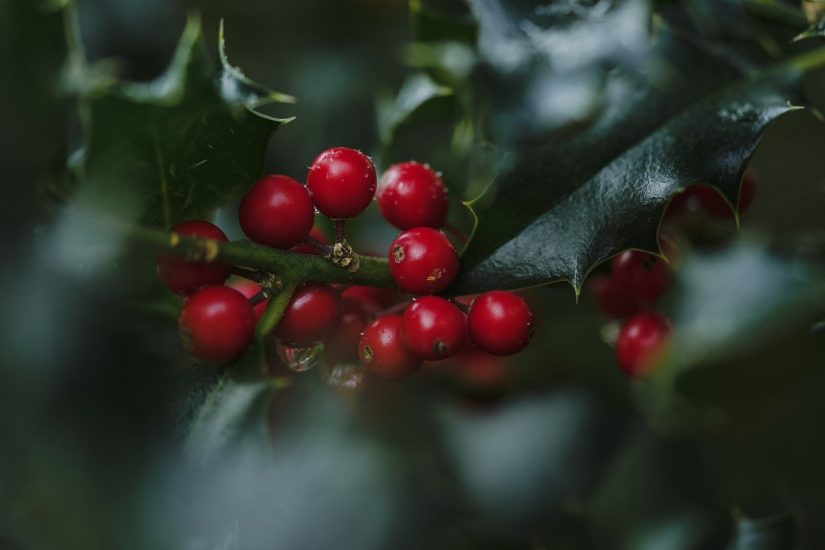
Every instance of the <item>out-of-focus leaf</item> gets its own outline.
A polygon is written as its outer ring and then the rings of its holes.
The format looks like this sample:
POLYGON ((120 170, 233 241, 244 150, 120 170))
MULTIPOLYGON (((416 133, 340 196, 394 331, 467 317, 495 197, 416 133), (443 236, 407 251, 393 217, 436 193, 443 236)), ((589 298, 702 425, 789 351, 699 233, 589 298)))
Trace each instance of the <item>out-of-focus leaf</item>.
POLYGON ((193 16, 187 24, 174 57, 166 73, 149 83, 117 83, 86 95, 83 106, 87 140, 81 173, 80 200, 90 203, 100 210, 153 225, 167 227, 184 218, 209 217, 215 209, 247 187, 262 171, 263 156, 271 133, 288 120, 264 116, 256 109, 274 101, 290 101, 289 97, 268 90, 250 80, 226 61, 222 34, 220 38, 222 69, 216 69, 206 52, 199 19, 193 16))
POLYGON ((788 513, 784 513, 764 518, 751 518, 738 514, 735 521, 735 530, 727 550, 793 550, 796 546, 796 528, 792 514, 788 513))
POLYGON ((825 37, 825 16, 823 16, 794 39, 796 40, 800 40, 817 37, 821 38, 825 37))

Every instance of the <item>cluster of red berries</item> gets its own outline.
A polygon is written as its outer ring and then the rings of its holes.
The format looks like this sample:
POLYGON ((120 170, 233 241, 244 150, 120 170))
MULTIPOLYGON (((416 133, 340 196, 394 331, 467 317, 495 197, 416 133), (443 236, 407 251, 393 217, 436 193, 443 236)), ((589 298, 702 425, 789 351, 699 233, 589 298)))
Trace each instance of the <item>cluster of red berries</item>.
MULTIPOLYGON (((610 263, 610 273, 594 275, 590 283, 590 288, 599 307, 609 317, 624 320, 616 341, 616 354, 620 368, 627 374, 634 377, 642 376, 654 368, 664 345, 671 333, 671 325, 668 319, 651 310, 670 286, 673 274, 670 265, 657 256, 640 251, 628 250, 614 257, 610 263)), ((665 224, 670 227, 689 214, 703 214, 716 219, 732 219, 735 211, 715 188, 703 185, 695 184, 673 197, 665 214, 665 224)), ((740 191, 738 209, 742 215, 752 204, 756 188, 756 178, 750 170, 744 176, 740 191)), ((661 242, 663 250, 672 258, 676 248, 667 236, 662 235, 661 242)))
MULTIPOLYGON (((523 299, 512 292, 496 291, 477 296, 469 305, 434 295, 444 290, 458 275, 459 255, 451 241, 439 230, 445 223, 449 205, 448 192, 439 174, 426 165, 411 161, 389 167, 379 182, 371 160, 357 150, 339 147, 322 152, 309 167, 306 186, 284 175, 266 176, 254 184, 239 205, 239 222, 244 233, 252 242, 298 253, 331 254, 332 247, 314 223, 316 210, 339 224, 362 213, 375 197, 383 217, 403 231, 393 242, 389 251, 389 271, 401 291, 419 296, 401 314, 384 312, 400 305, 398 292, 357 286, 338 288, 322 283, 306 283, 295 290, 274 335, 283 345, 306 348, 324 340, 328 359, 342 363, 360 358, 363 365, 377 374, 395 377, 413 372, 422 362, 446 359, 470 347, 495 355, 511 355, 523 349, 530 340, 533 326, 532 312, 523 299)), ((252 342, 255 326, 265 311, 271 290, 248 280, 224 284, 233 268, 219 263, 195 262, 170 256, 158 257, 158 272, 165 287, 187 298, 178 324, 185 348, 204 361, 223 363, 238 359, 252 342)), ((194 219, 174 226, 173 233, 226 242, 226 234, 209 222, 194 219)))

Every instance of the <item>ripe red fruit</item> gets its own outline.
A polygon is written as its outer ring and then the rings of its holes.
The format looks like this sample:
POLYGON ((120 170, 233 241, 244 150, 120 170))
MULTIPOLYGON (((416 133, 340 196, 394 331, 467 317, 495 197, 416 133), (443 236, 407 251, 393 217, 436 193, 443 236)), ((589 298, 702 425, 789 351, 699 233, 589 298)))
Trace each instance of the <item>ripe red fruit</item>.
POLYGON ((649 253, 633 250, 628 250, 614 257, 611 264, 612 268, 612 278, 615 284, 638 301, 651 304, 657 301, 669 287, 672 279, 672 271, 666 262, 660 258, 649 253))
POLYGON ((296 346, 307 346, 323 340, 336 328, 340 317, 340 298, 337 292, 328 284, 310 283, 300 287, 295 291, 277 328, 276 336, 285 343, 296 346))
POLYGON ((512 355, 522 350, 529 342, 532 336, 533 326, 533 314, 524 299, 512 292, 500 291, 492 291, 481 295, 474 300, 467 317, 467 321, 470 341, 479 349, 488 353, 501 356, 512 355))
POLYGON ((239 219, 241 227, 248 238, 257 243, 281 249, 289 249, 302 241, 311 231, 314 221, 314 206, 306 188, 296 180, 282 175, 270 175, 258 180, 244 197, 239 206, 239 219))
MULTIPOLYGON (((157 270, 160 280, 168 289, 177 294, 185 296, 192 293, 201 287, 209 285, 222 284, 230 274, 230 266, 219 263, 197 262, 188 262, 174 256, 166 254, 162 254, 157 256, 157 270)), ((209 222, 201 220, 191 220, 180 223, 173 227, 171 231, 180 235, 199 237, 216 241, 225 242, 229 240, 221 229, 209 222)))
POLYGON ((650 372, 656 365, 656 360, 668 338, 671 330, 668 320, 659 314, 649 312, 640 314, 627 321, 620 331, 616 345, 616 352, 619 365, 622 370, 630 376, 636 377, 650 372))
POLYGON ((307 180, 307 186, 317 209, 322 213, 332 219, 348 219, 356 216, 366 209, 372 200, 376 190, 377 176, 372 162, 366 155, 354 149, 343 147, 336 147, 322 152, 313 162, 309 169, 307 180))
POLYGON ((247 300, 239 291, 223 286, 210 286, 202 289, 191 296, 186 303, 179 319, 179 333, 185 348, 199 359, 213 363, 227 363, 240 357, 252 341, 255 325, 252 308, 247 300))
MULTIPOLYGON (((261 286, 254 282, 244 279, 238 279, 227 283, 229 287, 234 289, 244 295, 247 299, 251 299, 259 294, 262 290, 261 286)), ((259 321, 265 312, 269 302, 269 298, 253 306, 254 319, 256 323, 259 321)))
POLYGON ((421 360, 411 353, 404 344, 401 335, 402 316, 393 314, 384 316, 374 321, 364 330, 359 343, 359 356, 363 365, 377 375, 388 378, 398 378, 410 374, 419 368, 421 364, 421 360))
MULTIPOLYGON (((318 249, 307 244, 301 243, 292 248, 291 251, 302 254, 317 255, 322 255, 322 252, 318 249)), ((309 236, 319 242, 326 245, 330 244, 329 240, 320 228, 315 226, 310 230, 309 236)))
POLYGON ((618 318, 625 318, 636 314, 642 309, 642 305, 637 298, 623 287, 617 284, 613 278, 604 274, 593 275, 589 283, 589 288, 593 295, 600 309, 608 316, 618 318))
POLYGON ((449 205, 448 191, 439 175, 427 165, 412 161, 393 165, 383 175, 378 185, 377 200, 382 215, 393 225, 403 230, 424 226, 438 228, 444 225, 449 205))
POLYGON ((344 363, 355 361, 358 357, 358 347, 361 334, 369 323, 369 316, 362 303, 354 299, 341 298, 341 314, 338 326, 334 333, 329 337, 325 344, 327 357, 332 363, 344 363))
POLYGON ((465 314, 449 301, 443 298, 435 296, 423 296, 415 300, 405 311, 402 317, 402 334, 403 340, 408 349, 422 359, 432 361, 446 358, 454 355, 460 351, 466 342, 467 331, 465 314))
POLYGON ((370 313, 375 314, 395 304, 401 300, 403 296, 401 293, 395 290, 368 286, 354 285, 347 288, 341 292, 341 297, 356 300, 370 313))
POLYGON ((459 267, 459 257, 452 243, 439 231, 425 226, 404 231, 392 244, 389 253, 389 267, 391 275, 400 288, 407 292, 418 294, 427 294, 439 292, 448 286, 456 277, 459 267))

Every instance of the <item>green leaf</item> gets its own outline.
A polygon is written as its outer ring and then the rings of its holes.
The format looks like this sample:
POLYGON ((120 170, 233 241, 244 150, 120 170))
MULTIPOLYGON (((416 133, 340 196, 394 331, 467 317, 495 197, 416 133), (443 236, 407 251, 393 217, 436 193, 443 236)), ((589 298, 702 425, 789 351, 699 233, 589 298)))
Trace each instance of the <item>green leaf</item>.
POLYGON ((814 23, 810 26, 803 32, 798 35, 794 40, 797 41, 817 37, 821 38, 825 38, 825 15, 823 15, 814 23))
POLYGON ((791 550, 796 547, 796 529, 793 516, 789 513, 782 513, 773 516, 755 519, 739 514, 736 519, 734 533, 727 550, 791 550))
POLYGON ((788 100, 796 97, 796 72, 775 70, 731 83, 739 72, 721 59, 664 33, 659 38, 656 59, 674 70, 642 76, 625 71, 613 72, 607 82, 608 107, 595 125, 573 139, 527 147, 513 153, 512 163, 483 196, 468 204, 478 217, 477 228, 462 260, 462 271, 452 291, 461 294, 496 288, 520 288, 567 280, 578 290, 592 267, 624 249, 637 248, 658 253, 657 230, 664 208, 672 195, 698 180, 716 186, 731 203, 736 205, 741 176, 768 123, 792 108, 788 100))
POLYGON ((269 103, 291 101, 290 97, 270 91, 250 80, 227 62, 222 32, 220 38, 221 68, 215 67, 206 51, 199 18, 194 16, 189 19, 171 64, 165 73, 152 82, 144 83, 125 82, 112 84, 102 89, 87 91, 82 104, 87 140, 81 171, 80 197, 100 210, 149 225, 167 227, 182 219, 211 216, 214 210, 238 194, 260 175, 265 151, 271 132, 290 120, 273 118, 260 113, 259 108, 269 103))

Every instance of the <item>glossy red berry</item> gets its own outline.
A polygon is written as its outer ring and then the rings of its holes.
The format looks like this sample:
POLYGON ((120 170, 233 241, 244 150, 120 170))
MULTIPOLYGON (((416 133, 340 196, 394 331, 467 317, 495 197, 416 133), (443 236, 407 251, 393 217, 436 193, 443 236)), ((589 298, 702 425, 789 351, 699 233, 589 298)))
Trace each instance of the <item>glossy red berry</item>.
POLYGON ((670 334, 671 329, 668 320, 659 314, 649 312, 637 315, 626 322, 621 329, 616 344, 616 352, 619 366, 626 374, 635 377, 648 373, 656 366, 656 362, 670 334))
POLYGON ((332 219, 348 219, 356 216, 366 209, 375 195, 377 180, 376 172, 372 162, 366 155, 354 149, 343 147, 336 147, 322 152, 313 162, 309 169, 307 180, 307 186, 318 211, 332 219))
MULTIPOLYGON (((160 280, 168 289, 177 294, 187 296, 203 286, 221 284, 226 280, 230 273, 230 267, 224 264, 201 262, 188 262, 174 256, 163 254, 157 257, 157 270, 160 280)), ((180 235, 203 238, 215 241, 226 242, 228 238, 221 229, 209 222, 201 220, 191 220, 180 223, 173 227, 171 231, 180 235)))
POLYGON ((643 305, 633 294, 623 287, 617 284, 613 278, 604 274, 593 275, 589 283, 589 288, 600 309, 609 317, 620 318, 628 317, 636 314, 641 311, 643 305))
POLYGON ((533 326, 533 314, 525 300, 513 292, 499 291, 492 291, 478 296, 474 301, 467 316, 468 332, 471 343, 481 350, 494 355, 504 356, 514 354, 522 350, 529 342, 532 336, 533 326))
POLYGON ((383 175, 378 185, 377 202, 382 215, 393 225, 403 230, 419 227, 439 228, 444 225, 449 206, 448 192, 439 174, 426 165, 415 162, 406 162, 391 166, 383 175))
POLYGON ((440 231, 425 227, 407 230, 394 240, 390 248, 389 255, 389 266, 390 272, 397 285, 404 291, 416 294, 425 294, 436 293, 444 289, 455 279, 459 269, 459 258, 454 246, 440 231))
POLYGON ((466 315, 448 300, 435 296, 423 296, 415 300, 405 311, 402 317, 402 334, 403 340, 408 349, 422 359, 431 361, 443 359, 452 356, 462 350, 467 338, 466 315))
POLYGON ((627 292, 637 300, 647 304, 655 303, 669 287, 672 279, 672 271, 666 262, 660 258, 649 253, 633 250, 628 250, 614 257, 611 264, 613 282, 621 289, 627 292))
POLYGON ((338 326, 325 343, 327 358, 334 363, 345 363, 357 360, 358 356, 358 347, 361 334, 369 323, 369 315, 361 302, 354 299, 342 298, 340 320, 338 326))
POLYGON ((241 227, 248 238, 257 243, 281 249, 288 249, 301 242, 311 231, 314 221, 314 206, 306 188, 296 180, 282 175, 270 175, 258 180, 241 201, 239 208, 239 219, 241 227))
MULTIPOLYGON (((238 279, 227 283, 229 287, 234 289, 244 295, 247 299, 251 299, 258 295, 262 290, 261 286, 254 282, 244 279, 238 279)), ((253 311, 256 324, 261 318, 265 312, 270 299, 266 299, 253 306, 253 311)))
POLYGON ((227 363, 239 358, 245 351, 251 342, 254 334, 254 318, 252 309, 246 297, 234 289, 223 286, 210 286, 201 289, 191 296, 186 303, 179 319, 179 333, 184 347, 199 359, 212 363, 227 363))
POLYGON ((419 368, 421 364, 421 360, 408 350, 403 342, 401 334, 402 316, 393 314, 384 316, 374 321, 364 330, 359 343, 359 356, 364 367, 381 377, 392 378, 399 378, 410 374, 419 368))
POLYGON ((341 297, 347 299, 352 299, 358 301, 370 314, 375 314, 401 301, 404 295, 396 290, 375 287, 354 285, 347 288, 341 292, 341 297))
POLYGON ((322 340, 334 331, 340 318, 340 298, 336 290, 327 284, 311 283, 299 287, 294 293, 278 326, 276 334, 281 341, 294 346, 307 346, 322 340))
MULTIPOLYGON (((301 243, 292 248, 291 251, 302 254, 317 255, 322 255, 322 251, 317 248, 307 244, 301 243)), ((315 226, 310 230, 309 236, 322 244, 327 245, 331 243, 322 230, 319 227, 315 226)))

